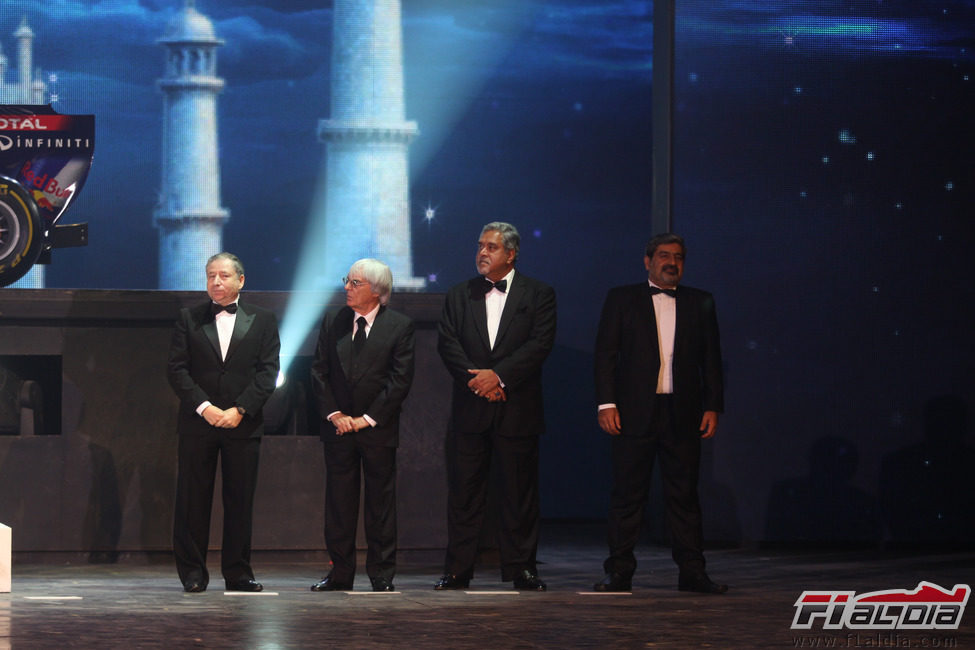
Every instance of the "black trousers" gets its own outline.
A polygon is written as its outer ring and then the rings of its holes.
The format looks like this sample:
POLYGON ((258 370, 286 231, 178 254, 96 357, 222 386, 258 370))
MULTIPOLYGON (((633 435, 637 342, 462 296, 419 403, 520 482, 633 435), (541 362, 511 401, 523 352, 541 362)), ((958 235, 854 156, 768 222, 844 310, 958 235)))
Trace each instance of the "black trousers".
POLYGON ((523 569, 535 572, 539 532, 539 505, 538 472, 539 453, 538 436, 512 437, 499 436, 490 430, 482 433, 467 433, 451 432, 447 442, 448 495, 448 544, 445 563, 445 572, 464 578, 472 577, 478 550, 478 542, 484 521, 492 463, 499 473, 501 492, 501 506, 498 541, 503 581, 512 581, 523 569))
POLYGON ((392 581, 396 566, 397 529, 396 510, 396 447, 361 444, 355 433, 350 433, 323 444, 326 469, 325 541, 333 565, 331 574, 336 581, 352 583, 356 572, 356 551, 355 546, 360 504, 360 485, 364 483, 364 523, 367 545, 366 570, 371 579, 382 577, 392 581))
POLYGON ((672 396, 657 395, 652 422, 645 436, 621 435, 612 437, 613 486, 608 517, 608 539, 610 554, 604 563, 605 572, 631 577, 637 565, 633 551, 638 539, 649 494, 654 460, 659 457, 666 510, 666 518, 670 532, 673 558, 682 572, 697 573, 704 571, 702 520, 698 491, 701 446, 700 431, 677 429, 672 396))
POLYGON ((232 438, 222 429, 212 428, 208 435, 180 435, 178 446, 178 470, 174 520, 173 546, 179 577, 184 585, 191 581, 210 582, 205 560, 209 542, 210 522, 218 456, 221 464, 222 497, 224 513, 221 555, 221 571, 226 582, 236 582, 255 578, 250 563, 253 508, 260 453, 260 438, 232 438))

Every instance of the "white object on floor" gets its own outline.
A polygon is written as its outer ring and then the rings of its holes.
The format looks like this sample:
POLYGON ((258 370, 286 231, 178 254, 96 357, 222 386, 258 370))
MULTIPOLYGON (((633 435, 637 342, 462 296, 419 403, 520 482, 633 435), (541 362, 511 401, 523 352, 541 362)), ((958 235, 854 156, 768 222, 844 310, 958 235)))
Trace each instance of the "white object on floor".
POLYGON ((7 593, 11 592, 12 544, 12 531, 10 527, 0 523, 0 593, 7 593))

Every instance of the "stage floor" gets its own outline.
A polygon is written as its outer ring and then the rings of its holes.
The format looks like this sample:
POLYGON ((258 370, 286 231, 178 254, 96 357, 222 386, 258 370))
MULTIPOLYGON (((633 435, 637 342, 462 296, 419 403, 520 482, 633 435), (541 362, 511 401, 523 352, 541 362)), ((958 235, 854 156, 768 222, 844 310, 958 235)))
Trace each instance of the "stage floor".
POLYGON ((540 574, 550 585, 547 593, 518 593, 500 581, 496 566, 483 566, 468 592, 434 592, 431 586, 439 576, 440 553, 401 552, 400 570, 395 580, 398 593, 374 595, 364 574, 357 577, 354 593, 313 593, 308 588, 324 574, 323 554, 254 553, 254 568, 266 591, 258 595, 228 595, 222 590, 217 553, 209 559, 217 571, 206 594, 185 594, 167 558, 122 557, 114 565, 14 556, 13 593, 0 595, 0 648, 235 648, 377 647, 405 648, 722 647, 975 647, 975 613, 964 614, 958 630, 823 630, 819 623, 810 630, 791 630, 796 601, 802 590, 846 590, 858 593, 890 589, 911 590, 924 580, 946 588, 975 582, 975 553, 913 553, 727 550, 709 551, 709 571, 714 579, 731 584, 730 593, 718 597, 677 592, 677 573, 666 548, 644 546, 631 595, 592 594, 592 584, 601 577, 602 546, 587 529, 576 537, 564 527, 542 539, 540 574))

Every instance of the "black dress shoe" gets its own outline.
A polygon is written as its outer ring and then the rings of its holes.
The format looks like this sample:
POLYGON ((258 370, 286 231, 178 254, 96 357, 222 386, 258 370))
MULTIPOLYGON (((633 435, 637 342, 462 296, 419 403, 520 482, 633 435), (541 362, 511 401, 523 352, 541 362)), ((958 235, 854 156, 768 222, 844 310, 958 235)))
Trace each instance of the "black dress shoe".
POLYGON ((593 586, 593 590, 597 592, 629 592, 632 590, 631 579, 615 572, 613 573, 607 573, 602 581, 598 582, 593 586))
POLYGON ((453 574, 444 574, 434 586, 434 590, 452 590, 467 589, 469 586, 469 579, 459 577, 453 574))
POLYGON ((680 591, 686 591, 710 594, 722 594, 728 592, 728 585, 715 583, 705 574, 680 574, 678 587, 680 591))
POLYGON ((331 591, 352 591, 354 586, 350 583, 339 582, 330 575, 328 575, 320 581, 313 585, 312 584, 311 590, 316 592, 331 591))
POLYGON ((395 591, 395 587, 393 586, 392 582, 384 577, 371 578, 372 588, 374 592, 390 592, 395 591))
POLYGON ((228 581, 225 584, 227 591, 254 592, 259 592, 263 591, 263 585, 252 579, 244 579, 246 580, 232 581, 234 582, 228 581))
POLYGON ((547 585, 532 571, 525 569, 514 579, 513 583, 514 589, 521 591, 547 591, 547 585))
POLYGON ((190 581, 184 584, 184 591, 190 593, 200 593, 206 591, 206 585, 199 581, 190 581))

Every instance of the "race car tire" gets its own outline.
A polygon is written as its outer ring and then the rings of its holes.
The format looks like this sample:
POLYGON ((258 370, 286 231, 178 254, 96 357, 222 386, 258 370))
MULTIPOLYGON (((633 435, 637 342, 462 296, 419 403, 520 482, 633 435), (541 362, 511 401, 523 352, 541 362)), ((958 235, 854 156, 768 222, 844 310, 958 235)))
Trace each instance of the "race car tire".
POLYGON ((25 275, 37 260, 41 252, 44 238, 40 219, 35 202, 27 191, 18 183, 0 175, 0 288, 11 284, 25 275))

